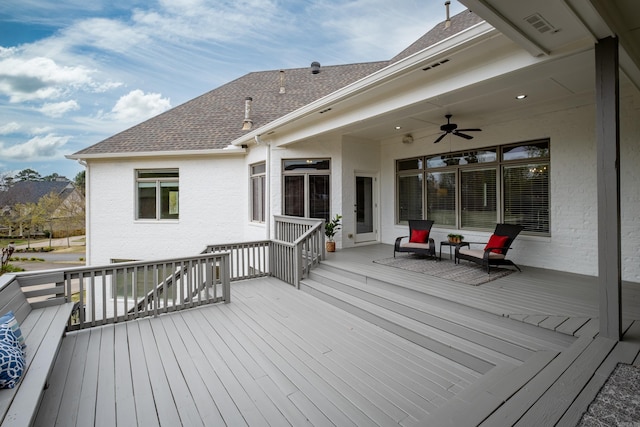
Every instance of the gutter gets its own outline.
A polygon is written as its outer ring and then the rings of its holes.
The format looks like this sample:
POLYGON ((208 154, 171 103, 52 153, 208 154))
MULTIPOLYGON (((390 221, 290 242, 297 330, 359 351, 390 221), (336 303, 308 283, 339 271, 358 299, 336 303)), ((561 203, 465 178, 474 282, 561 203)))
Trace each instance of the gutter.
POLYGON ((307 116, 320 112, 326 108, 355 95, 365 92, 383 83, 397 79, 408 73, 415 71, 434 61, 434 57, 448 53, 452 50, 480 37, 488 38, 499 33, 496 29, 485 21, 468 28, 425 49, 373 73, 330 94, 325 96, 250 132, 231 142, 231 145, 236 146, 246 145, 257 137, 267 135, 279 128, 307 116))
POLYGON ((182 150, 143 152, 124 152, 106 153, 84 154, 75 154, 65 155, 65 158, 73 160, 110 159, 127 158, 127 159, 136 158, 159 157, 174 157, 197 156, 223 156, 243 154, 247 152, 246 148, 235 146, 229 146, 222 149, 192 150, 182 150))

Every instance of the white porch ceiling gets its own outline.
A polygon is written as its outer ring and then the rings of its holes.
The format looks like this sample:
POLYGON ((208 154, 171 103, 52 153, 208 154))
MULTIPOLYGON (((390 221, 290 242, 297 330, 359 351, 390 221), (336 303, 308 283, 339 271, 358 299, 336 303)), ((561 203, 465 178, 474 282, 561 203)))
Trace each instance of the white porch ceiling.
POLYGON ((548 58, 546 62, 531 67, 423 101, 417 104, 341 128, 341 133, 363 138, 377 140, 403 135, 407 133, 438 134, 440 125, 446 122, 444 115, 451 112, 453 121, 462 128, 481 127, 514 119, 526 109, 528 115, 564 109, 593 102, 595 82, 593 45, 601 38, 615 34, 619 37, 623 88, 631 84, 640 88, 640 0, 459 0, 464 4, 537 58, 548 58), (528 94, 525 100, 517 101, 514 96, 521 93, 528 94), (548 25, 549 30, 542 32, 533 25, 548 25))

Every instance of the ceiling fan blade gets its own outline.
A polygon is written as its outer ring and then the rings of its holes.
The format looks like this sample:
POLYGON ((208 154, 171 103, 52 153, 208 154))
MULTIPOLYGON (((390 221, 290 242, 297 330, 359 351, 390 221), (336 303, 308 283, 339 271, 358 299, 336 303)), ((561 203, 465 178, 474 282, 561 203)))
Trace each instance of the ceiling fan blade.
POLYGON ((434 142, 435 143, 437 143, 441 141, 447 134, 448 133, 444 133, 438 137, 434 142))
POLYGON ((473 139, 473 136, 461 133, 457 131, 454 131, 453 134, 457 136, 462 137, 466 139, 473 139))
POLYGON ((458 129, 455 131, 461 131, 465 132, 470 131, 482 131, 482 129, 476 128, 469 128, 467 129, 458 129))

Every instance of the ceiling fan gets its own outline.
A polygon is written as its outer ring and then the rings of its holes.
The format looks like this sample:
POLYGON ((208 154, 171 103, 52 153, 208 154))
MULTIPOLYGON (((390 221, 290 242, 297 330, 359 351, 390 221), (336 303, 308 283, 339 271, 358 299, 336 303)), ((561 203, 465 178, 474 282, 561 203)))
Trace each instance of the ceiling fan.
POLYGON ((445 132, 437 138, 434 143, 440 142, 447 134, 451 133, 454 135, 467 139, 471 139, 474 137, 460 132, 477 131, 481 131, 481 129, 476 128, 462 129, 458 129, 457 124, 453 123, 449 123, 452 116, 451 114, 446 114, 445 117, 447 120, 447 124, 440 125, 440 130, 445 132))

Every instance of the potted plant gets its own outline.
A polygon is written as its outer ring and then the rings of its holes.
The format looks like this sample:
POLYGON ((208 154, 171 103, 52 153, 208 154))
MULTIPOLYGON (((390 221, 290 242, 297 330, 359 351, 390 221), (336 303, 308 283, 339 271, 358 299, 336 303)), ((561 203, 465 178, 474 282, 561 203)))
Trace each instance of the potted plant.
POLYGON ((447 237, 448 237, 448 241, 451 243, 457 244, 462 243, 463 239, 464 241, 464 236, 459 234, 450 233, 447 237))
POLYGON ((329 252, 335 252, 335 244, 334 237, 337 231, 341 228, 340 221, 343 217, 337 213, 336 216, 325 224, 325 234, 328 240, 326 243, 326 250, 329 252))

